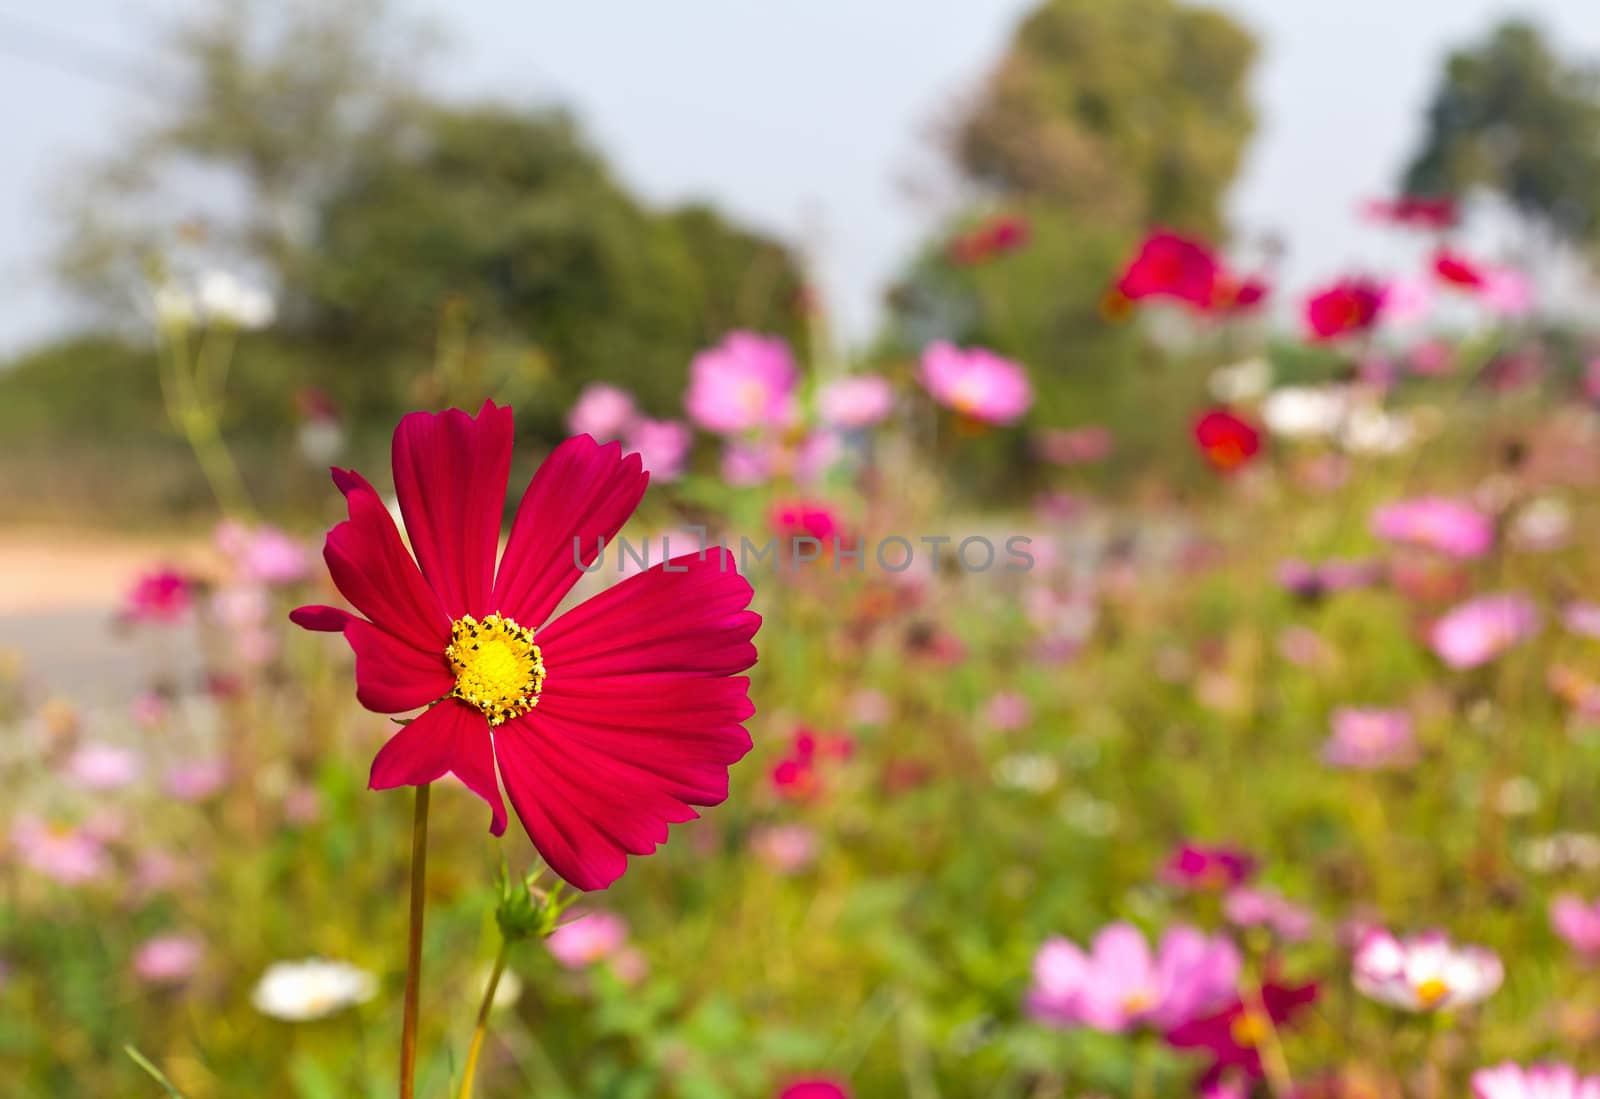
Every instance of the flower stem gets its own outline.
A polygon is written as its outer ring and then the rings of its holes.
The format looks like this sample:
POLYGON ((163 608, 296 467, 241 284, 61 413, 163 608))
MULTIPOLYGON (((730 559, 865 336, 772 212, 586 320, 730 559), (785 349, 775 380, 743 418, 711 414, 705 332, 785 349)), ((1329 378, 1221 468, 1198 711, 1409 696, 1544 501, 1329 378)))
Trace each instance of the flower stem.
POLYGON ((426 848, 430 785, 425 783, 416 787, 413 832, 407 966, 401 1047, 399 1099, 414 1099, 414 1072, 425 898, 426 848))
POLYGON ((458 1099, 470 1099, 478 1060, 487 1033, 488 1021, 499 982, 506 966, 509 944, 502 935, 496 959, 483 995, 465 1064, 458 1099))

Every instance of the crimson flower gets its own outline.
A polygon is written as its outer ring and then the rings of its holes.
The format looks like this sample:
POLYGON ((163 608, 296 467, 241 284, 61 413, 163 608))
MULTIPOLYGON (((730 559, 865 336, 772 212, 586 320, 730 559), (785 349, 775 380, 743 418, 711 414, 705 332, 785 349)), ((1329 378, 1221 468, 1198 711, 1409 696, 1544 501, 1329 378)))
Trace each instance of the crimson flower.
POLYGON ((1311 295, 1306 302, 1306 321, 1315 341, 1329 341, 1373 328, 1384 302, 1384 288, 1376 282, 1363 278, 1346 278, 1311 295))
POLYGON ((956 237, 949 246, 949 260, 957 266, 975 266, 1019 249, 1027 244, 1030 234, 1030 226, 1026 219, 1017 215, 999 215, 983 222, 956 237))
POLYGON ((1442 232, 1453 227, 1459 222, 1459 207, 1451 197, 1434 197, 1406 195, 1393 200, 1377 200, 1369 203, 1365 209, 1372 219, 1402 226, 1442 232))
POLYGON ((1171 853, 1162 868, 1161 875, 1164 880, 1185 888, 1205 890, 1219 890, 1238 886, 1252 879, 1257 869, 1257 860, 1246 852, 1232 847, 1183 843, 1171 853))
POLYGON ((1226 409, 1216 408, 1206 412, 1197 419, 1193 428, 1194 439, 1207 461, 1220 472, 1231 473, 1245 465, 1258 454, 1261 446, 1260 432, 1255 426, 1226 409))
POLYGON ((1212 1063, 1200 1081, 1202 1088, 1215 1084, 1231 1071, 1241 1073, 1253 1081, 1264 1077, 1260 1046, 1273 1030, 1289 1024, 1302 1009, 1315 1001, 1319 989, 1314 982, 1296 988, 1268 982, 1261 990, 1259 999, 1248 1005, 1240 999, 1217 1012, 1183 1024, 1169 1031, 1165 1039, 1174 1048, 1203 1050, 1211 1055, 1212 1063))
POLYGON ((1254 310, 1263 304, 1270 289, 1262 278, 1255 276, 1241 278, 1224 274, 1219 279, 1213 294, 1212 309, 1220 313, 1240 313, 1254 310))
POLYGON ((460 410, 405 415, 393 436, 393 480, 414 560, 376 489, 354 471, 333 469, 333 480, 347 498, 349 518, 329 531, 324 553, 334 584, 362 617, 328 606, 301 607, 290 618, 308 630, 342 631, 356 658, 357 699, 371 711, 395 714, 425 708, 386 743, 373 761, 369 783, 373 790, 428 783, 452 772, 492 809, 491 833, 503 834, 507 821, 499 780, 533 843, 555 872, 581 890, 603 889, 625 871, 628 855, 646 855, 667 839, 669 823, 687 821, 728 794, 728 768, 752 747, 743 723, 753 712, 743 671, 755 664, 758 615, 746 609, 753 592, 723 548, 685 555, 642 572, 552 619, 559 603, 639 504, 648 480, 639 457, 581 435, 563 441, 536 471, 518 508, 497 568, 496 556, 513 442, 512 411, 487 401, 475 419, 460 410))
POLYGON ((1442 247, 1434 254, 1433 263, 1434 273, 1439 280, 1469 290, 1481 289, 1486 284, 1486 275, 1475 263, 1460 253, 1442 247))
POLYGON ((1205 244, 1168 231, 1155 231, 1147 237, 1116 283, 1115 292, 1127 301, 1134 302, 1153 297, 1171 298, 1204 310, 1213 308, 1222 267, 1215 255, 1205 244))

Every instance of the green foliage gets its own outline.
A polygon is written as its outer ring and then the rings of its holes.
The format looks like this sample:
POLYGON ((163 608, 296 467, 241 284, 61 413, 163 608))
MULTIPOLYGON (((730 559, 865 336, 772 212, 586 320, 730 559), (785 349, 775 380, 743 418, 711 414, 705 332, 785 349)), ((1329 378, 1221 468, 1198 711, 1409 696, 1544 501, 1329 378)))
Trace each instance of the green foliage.
POLYGON ((1405 173, 1402 186, 1411 194, 1458 194, 1478 185, 1500 193, 1522 212, 1568 240, 1593 242, 1600 227, 1600 86, 1595 68, 1563 60, 1532 24, 1512 20, 1499 26, 1482 42, 1450 54, 1428 110, 1427 129, 1405 173))
MULTIPOLYGON (((730 327, 745 326, 794 335, 799 275, 781 247, 734 227, 704 207, 657 214, 625 193, 563 112, 482 108, 434 108, 405 143, 363 165, 321 209, 316 258, 308 274, 312 330, 378 359, 433 332, 441 303, 457 303, 471 328, 492 339, 540 349, 555 363, 563 406, 584 382, 602 377, 635 390, 645 405, 660 414, 676 412, 691 355, 730 327)), ((375 361, 367 363, 380 381, 392 382, 375 361)))
POLYGON ((1039 196, 1096 220, 1138 229, 1153 223, 1215 234, 1220 227, 1220 199, 1235 173, 1255 121, 1246 81, 1257 50, 1251 35, 1223 13, 1166 0, 1128 0, 1113 4, 1090 0, 1046 0, 1025 20, 957 136, 955 152, 963 169, 975 180, 1006 196, 1039 196))

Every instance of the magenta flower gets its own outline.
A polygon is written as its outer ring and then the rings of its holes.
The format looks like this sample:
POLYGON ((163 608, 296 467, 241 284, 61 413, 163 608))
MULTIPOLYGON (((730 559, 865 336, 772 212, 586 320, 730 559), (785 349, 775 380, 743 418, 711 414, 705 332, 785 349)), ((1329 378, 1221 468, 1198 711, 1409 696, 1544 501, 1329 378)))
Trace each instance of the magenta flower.
POLYGON ((1286 944, 1302 942, 1309 938, 1315 924, 1315 918, 1310 911, 1291 902, 1275 891, 1244 886, 1229 891, 1224 899, 1224 913, 1229 922, 1239 928, 1264 928, 1286 944))
POLYGON ((1120 1033, 1143 1025, 1164 1030, 1180 1025, 1228 1001, 1233 997, 1241 960, 1235 946, 1224 937, 1208 937, 1194 928, 1180 925, 1167 930, 1154 956, 1144 936, 1130 924, 1116 923, 1100 930, 1088 956, 1068 940, 1053 937, 1042 946, 1034 961, 1034 981, 1027 998, 1028 1013, 1039 1022, 1058 1027, 1086 1027, 1108 1033, 1120 1033))
POLYGON ((657 482, 668 482, 678 479, 682 474, 690 452, 693 438, 691 429, 681 421, 640 418, 633 423, 627 433, 624 449, 627 453, 640 454, 644 471, 657 482))
POLYGON ((1513 594, 1494 594, 1479 597, 1457 606, 1433 624, 1429 639, 1437 656, 1453 669, 1467 669, 1480 666, 1494 659, 1516 644, 1537 632, 1539 621, 1538 610, 1528 598, 1513 594))
POLYGON ((1443 932, 1433 931, 1402 939, 1379 927, 1366 933, 1357 946, 1352 960, 1355 988, 1370 999, 1408 1011, 1431 1012, 1472 1006, 1484 1000, 1501 985, 1504 970, 1498 956, 1484 947, 1454 945, 1443 932))
POLYGON ((1235 848, 1220 846, 1208 846, 1185 843, 1171 854, 1162 869, 1161 876, 1168 883, 1195 890, 1219 890, 1235 887, 1249 880, 1255 873, 1256 861, 1249 855, 1235 848))
POLYGON ((973 420, 995 425, 1009 424, 1020 418, 1031 405, 1033 395, 1026 371, 1019 365, 983 348, 962 349, 946 342, 936 342, 924 351, 919 378, 926 389, 938 402, 973 420))
POLYGON ((203 956, 203 947, 197 939, 182 935, 161 935, 146 940, 136 949, 133 959, 134 972, 143 980, 151 984, 168 985, 182 984, 194 975, 203 956))
POLYGON ((1525 1068, 1509 1061, 1498 1066, 1478 1070, 1471 1078, 1472 1099, 1600 1099, 1600 1076, 1581 1077, 1571 1066, 1563 1064, 1542 1064, 1525 1068))
POLYGON ((1552 902, 1550 908, 1550 920, 1554 929, 1570 948, 1588 960, 1600 959, 1600 900, 1590 903, 1573 894, 1560 894, 1552 902))
POLYGON ((1247 1005, 1240 998, 1215 1013, 1193 1020, 1171 1030, 1166 1036, 1167 1043, 1175 1048, 1200 1050, 1211 1056, 1211 1064, 1200 1082, 1201 1088, 1214 1088, 1238 1073, 1248 1080, 1259 1080, 1265 1076, 1260 1049, 1273 1033, 1291 1026, 1298 1014, 1317 999, 1318 986, 1312 982, 1298 987, 1267 983, 1261 989, 1258 1003, 1247 1005))
POLYGON ((852 1099, 851 1093, 845 1084, 833 1078, 818 1077, 794 1081, 783 1088, 777 1095, 777 1099, 852 1099))
POLYGON ((590 383, 580 392, 569 413, 567 422, 572 435, 589 435, 599 442, 604 443, 620 439, 628 430, 637 416, 637 410, 632 396, 620 388, 604 383, 590 383))
POLYGON ((125 597, 123 615, 126 619, 136 622, 171 624, 181 621, 190 613, 195 601, 194 585, 188 576, 170 567, 164 567, 141 575, 125 597))
POLYGON ((621 917, 609 912, 595 911, 577 918, 557 928, 546 940, 547 948, 560 964, 569 969, 583 969, 614 955, 624 947, 628 932, 627 924, 621 917))
POLYGON ((1430 496, 1392 503, 1378 509, 1373 515, 1372 528, 1376 535, 1389 541, 1424 547, 1457 559, 1475 559, 1484 556, 1494 544, 1493 520, 1470 505, 1442 497, 1430 496))
POLYGON ((689 388, 685 396, 685 406, 691 418, 701 427, 715 434, 733 435, 762 428, 790 426, 798 416, 794 391, 799 377, 790 352, 784 341, 737 330, 724 338, 722 344, 699 353, 691 363, 689 388))
POLYGON ((887 417, 893 408, 893 392, 889 382, 879 375, 868 374, 841 378, 823 386, 818 395, 818 413, 823 422, 833 427, 849 430, 857 430, 875 425, 887 417))
POLYGON ((1405 711, 1390 709, 1346 707, 1334 710, 1330 720, 1331 734, 1323 748, 1322 757, 1329 766, 1357 770, 1377 770, 1410 766, 1417 761, 1417 751, 1412 720, 1405 711))

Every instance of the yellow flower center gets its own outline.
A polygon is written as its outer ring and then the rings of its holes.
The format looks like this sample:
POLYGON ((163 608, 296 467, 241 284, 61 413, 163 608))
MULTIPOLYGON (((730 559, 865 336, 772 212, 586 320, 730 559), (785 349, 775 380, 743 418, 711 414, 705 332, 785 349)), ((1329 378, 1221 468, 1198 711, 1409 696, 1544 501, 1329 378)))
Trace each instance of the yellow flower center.
POLYGON ((482 711, 492 727, 531 711, 537 703, 546 675, 541 650, 533 640, 534 632, 497 613, 479 620, 468 614, 452 624, 451 641, 444 652, 457 678, 452 696, 482 711))
POLYGON ((1417 984, 1415 988, 1415 994, 1421 1006, 1428 1008, 1435 1006, 1449 994, 1450 990, 1446 982, 1437 978, 1430 978, 1417 984))
POLYGON ((1230 1026, 1230 1034, 1233 1040, 1239 1047, 1248 1049, 1257 1047, 1268 1037, 1271 1025, 1270 1020, 1254 1010, 1245 1010, 1234 1018, 1230 1026))
POLYGON ((1131 992, 1125 996, 1122 1002, 1123 1011, 1129 1015, 1136 1015, 1148 1011, 1156 1005, 1156 997, 1148 990, 1140 989, 1131 992))

